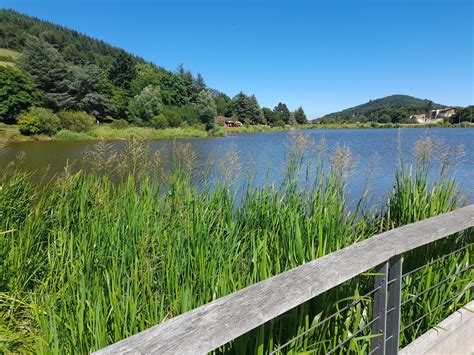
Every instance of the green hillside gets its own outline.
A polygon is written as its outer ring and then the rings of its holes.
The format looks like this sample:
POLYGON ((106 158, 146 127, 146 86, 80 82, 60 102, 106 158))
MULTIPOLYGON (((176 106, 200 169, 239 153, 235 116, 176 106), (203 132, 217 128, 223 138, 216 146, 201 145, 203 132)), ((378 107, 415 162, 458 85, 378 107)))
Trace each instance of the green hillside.
POLYGON ((430 100, 426 99, 421 99, 406 95, 393 95, 369 101, 363 104, 325 115, 321 120, 323 121, 371 121, 383 119, 387 120, 389 115, 392 122, 403 122, 408 120, 410 115, 422 113, 429 109, 433 109, 445 107, 445 105, 434 103, 430 100))
POLYGON ((306 115, 301 107, 292 114, 284 103, 280 103, 273 109, 261 108, 255 96, 241 92, 233 98, 208 86, 202 75, 192 73, 181 65, 174 71, 168 70, 126 51, 73 30, 10 10, 1 9, 0 14, 0 82, 0 121, 9 124, 18 123, 30 126, 22 130, 26 134, 44 133, 52 135, 61 129, 84 127, 84 121, 97 121, 108 122, 122 120, 131 125, 158 128, 192 126, 216 133, 216 116, 234 117, 248 124, 270 124, 279 125, 307 123, 306 115), (63 111, 81 112, 90 115, 90 120, 83 115, 65 118, 63 111), (20 120, 33 106, 42 108, 31 113, 24 120, 20 120), (48 128, 39 126, 46 121, 48 128))

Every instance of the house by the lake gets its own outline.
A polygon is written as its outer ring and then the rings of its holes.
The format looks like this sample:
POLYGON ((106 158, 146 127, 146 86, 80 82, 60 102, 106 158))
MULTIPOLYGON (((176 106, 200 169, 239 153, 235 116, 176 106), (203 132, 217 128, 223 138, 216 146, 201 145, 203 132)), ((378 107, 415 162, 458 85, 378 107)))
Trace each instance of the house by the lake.
POLYGON ((456 113, 456 109, 452 107, 446 107, 446 108, 434 110, 431 111, 431 119, 435 119, 448 118, 452 116, 456 113))
POLYGON ((416 121, 418 123, 435 123, 440 121, 445 118, 449 118, 450 117, 456 113, 456 108, 451 107, 447 107, 441 109, 431 110, 429 114, 419 114, 410 116, 411 119, 416 121))
POLYGON ((418 123, 423 123, 427 122, 427 118, 426 114, 421 114, 417 115, 414 115, 410 116, 411 119, 416 121, 418 123))

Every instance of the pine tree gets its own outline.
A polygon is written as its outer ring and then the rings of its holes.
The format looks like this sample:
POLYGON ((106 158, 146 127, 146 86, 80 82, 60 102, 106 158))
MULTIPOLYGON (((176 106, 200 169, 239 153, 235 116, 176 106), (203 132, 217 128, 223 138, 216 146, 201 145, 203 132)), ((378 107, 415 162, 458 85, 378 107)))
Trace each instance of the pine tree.
POLYGON ((286 104, 280 102, 277 106, 276 105, 273 111, 274 111, 276 117, 276 121, 281 120, 285 123, 288 124, 290 119, 290 112, 286 104))
POLYGON ((302 107, 300 106, 294 113, 294 117, 295 119, 298 124, 304 124, 308 123, 307 117, 302 107))
POLYGON ((127 53, 125 51, 121 51, 115 60, 108 74, 109 80, 115 85, 126 90, 129 89, 132 81, 136 75, 136 69, 135 64, 132 57, 127 53))
POLYGON ((242 92, 239 92, 232 100, 232 116, 244 122, 245 123, 250 123, 250 117, 251 115, 249 107, 249 97, 242 92))
POLYGON ((70 70, 72 74, 67 86, 68 92, 68 99, 60 103, 60 107, 66 109, 78 111, 84 111, 96 117, 104 117, 108 114, 112 114, 116 111, 116 107, 112 103, 106 96, 101 93, 101 78, 103 74, 99 67, 93 65, 84 67, 76 66, 72 66, 70 70))
POLYGON ((67 82, 70 78, 70 71, 65 61, 57 50, 43 40, 35 39, 30 39, 27 43, 19 63, 19 67, 29 74, 29 75, 38 88, 45 92, 45 99, 44 106, 54 109, 58 109, 62 101, 68 100, 68 93, 67 82))
POLYGON ((250 115, 250 120, 252 124, 265 124, 263 113, 257 100, 255 95, 251 95, 248 100, 250 115))

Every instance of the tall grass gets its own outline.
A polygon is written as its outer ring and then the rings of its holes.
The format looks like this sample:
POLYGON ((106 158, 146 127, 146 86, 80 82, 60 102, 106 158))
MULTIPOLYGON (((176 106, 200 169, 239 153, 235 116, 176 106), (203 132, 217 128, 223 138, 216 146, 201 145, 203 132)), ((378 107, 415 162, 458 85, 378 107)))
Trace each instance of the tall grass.
MULTIPOLYGON (((205 303, 349 245, 378 232, 455 208, 458 196, 453 182, 440 181, 430 186, 423 174, 410 175, 408 170, 400 169, 385 210, 375 213, 350 213, 347 208, 345 187, 350 161, 346 148, 338 148, 328 167, 319 161, 314 178, 310 179, 302 150, 295 146, 289 152, 286 177, 282 185, 253 188, 251 180, 246 183, 243 194, 237 195, 230 177, 217 184, 204 183, 198 188, 190 181, 197 169, 189 146, 176 146, 173 158, 173 169, 164 179, 159 170, 159 157, 149 159, 145 146, 136 143, 130 145, 125 156, 113 156, 104 144, 89 156, 94 168, 89 172, 65 173, 41 188, 31 183, 28 175, 19 171, 0 179, 0 348, 1 352, 66 352, 83 353, 98 349, 205 303), (111 170, 122 172, 118 182, 108 175, 111 170)), ((218 350, 239 353, 264 353, 309 328, 349 300, 358 299, 371 287, 370 276, 361 276, 305 304, 218 350)), ((361 328, 370 320, 371 299, 365 300, 285 348, 284 352, 325 352, 361 328)), ((465 265, 467 252, 461 256, 455 255, 447 260, 447 266, 429 271, 429 276, 415 274, 407 282, 407 290, 413 294, 465 265)), ((419 330, 408 329, 402 337, 404 344, 468 298, 454 301, 424 322, 419 330)), ((436 289, 436 300, 446 300, 470 282, 463 274, 448 287, 436 289)), ((432 297, 403 309, 403 324, 431 307, 432 297)), ((339 351, 366 352, 369 340, 366 332, 339 351)), ((448 247, 456 248, 463 240, 457 240, 420 253, 427 259, 448 247)), ((406 267, 416 267, 416 263, 405 262, 406 267)))

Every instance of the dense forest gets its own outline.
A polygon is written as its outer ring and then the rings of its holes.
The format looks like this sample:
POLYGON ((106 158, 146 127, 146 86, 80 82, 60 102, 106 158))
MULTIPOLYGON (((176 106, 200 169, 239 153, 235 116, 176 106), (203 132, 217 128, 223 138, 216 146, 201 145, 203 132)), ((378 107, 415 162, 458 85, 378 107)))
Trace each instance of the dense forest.
POLYGON ((133 125, 159 128, 189 126, 199 126, 211 132, 215 127, 217 116, 231 117, 247 124, 266 124, 279 126, 307 123, 307 117, 302 107, 291 113, 286 104, 280 102, 275 108, 261 108, 256 97, 241 92, 232 98, 225 94, 208 86, 200 74, 194 74, 181 65, 173 72, 104 42, 63 27, 9 10, 0 10, 0 122, 8 124, 18 123, 23 134, 43 133, 52 135, 60 129, 85 130, 95 123, 108 122, 118 127, 133 125))
POLYGON ((373 100, 363 104, 340 111, 328 114, 321 118, 320 123, 348 122, 358 122, 363 123, 369 121, 383 123, 411 123, 410 116, 427 112, 436 109, 446 107, 425 99, 420 99, 406 95, 393 95, 373 100))

